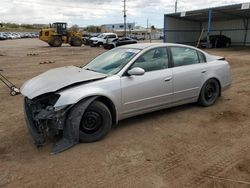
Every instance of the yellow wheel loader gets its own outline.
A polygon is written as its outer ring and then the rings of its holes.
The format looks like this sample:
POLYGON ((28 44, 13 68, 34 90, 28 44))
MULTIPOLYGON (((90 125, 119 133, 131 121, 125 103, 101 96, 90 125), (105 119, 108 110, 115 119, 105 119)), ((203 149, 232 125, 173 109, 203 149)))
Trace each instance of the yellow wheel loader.
POLYGON ((57 23, 53 23, 49 28, 44 28, 40 31, 39 35, 39 39, 47 43, 52 47, 59 47, 63 44, 61 43, 68 43, 72 46, 82 46, 82 34, 77 32, 67 30, 67 23, 59 22, 55 22, 57 23))

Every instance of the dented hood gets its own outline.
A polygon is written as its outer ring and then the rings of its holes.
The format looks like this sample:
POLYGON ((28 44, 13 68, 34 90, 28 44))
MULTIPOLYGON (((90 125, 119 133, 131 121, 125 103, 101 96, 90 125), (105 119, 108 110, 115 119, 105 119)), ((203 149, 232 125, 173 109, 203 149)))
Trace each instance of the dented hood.
POLYGON ((22 87, 21 88, 21 92, 22 94, 30 99, 32 99, 40 95, 47 93, 54 92, 65 87, 75 84, 83 82, 88 81, 99 79, 107 77, 107 75, 105 74, 95 72, 83 69, 78 67, 72 66, 67 66, 69 67, 64 67, 53 69, 50 70, 39 75, 24 83, 22 87))

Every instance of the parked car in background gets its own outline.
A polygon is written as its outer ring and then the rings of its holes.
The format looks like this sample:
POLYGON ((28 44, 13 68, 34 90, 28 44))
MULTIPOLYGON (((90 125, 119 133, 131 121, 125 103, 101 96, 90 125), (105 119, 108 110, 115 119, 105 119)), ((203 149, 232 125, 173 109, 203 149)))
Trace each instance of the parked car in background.
POLYGON ((89 41, 90 41, 90 46, 94 47, 97 46, 103 45, 106 41, 108 39, 113 39, 118 38, 117 34, 115 33, 105 33, 101 34, 96 37, 91 37, 89 41))
POLYGON ((92 37, 88 34, 83 34, 82 39, 84 45, 89 45, 89 39, 92 37))
POLYGON ((123 119, 142 114, 162 109, 185 104, 197 102, 201 105, 207 107, 213 105, 221 95, 223 91, 229 87, 231 83, 230 67, 225 58, 211 55, 199 49, 189 46, 177 44, 159 43, 141 43, 117 47, 102 54, 83 67, 69 66, 50 70, 25 82, 20 91, 24 97, 25 111, 28 128, 37 146, 44 146, 46 139, 46 135, 54 136, 59 135, 63 135, 62 139, 54 146, 52 153, 62 152, 80 142, 93 142, 102 139, 109 131, 114 124, 123 119))
POLYGON ((0 32, 0 40, 14 39, 29 38, 38 38, 39 34, 38 32, 0 32))
POLYGON ((6 34, 2 33, 0 33, 0 40, 7 40, 8 38, 8 36, 6 34))
POLYGON ((224 35, 210 35, 209 37, 209 41, 207 41, 207 38, 203 38, 200 42, 199 47, 204 48, 204 47, 213 48, 227 48, 231 46, 231 38, 228 37, 224 35))
POLYGON ((137 41, 131 38, 127 37, 122 37, 124 38, 107 39, 105 43, 103 45, 105 49, 110 49, 120 46, 124 45, 133 44, 137 43, 137 41))

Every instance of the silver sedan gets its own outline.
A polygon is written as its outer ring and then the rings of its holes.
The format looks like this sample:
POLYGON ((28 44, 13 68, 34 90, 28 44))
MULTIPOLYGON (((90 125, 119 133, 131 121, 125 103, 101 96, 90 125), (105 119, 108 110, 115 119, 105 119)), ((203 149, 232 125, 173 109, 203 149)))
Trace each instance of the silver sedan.
POLYGON ((113 124, 117 124, 119 120, 145 113, 184 104, 197 102, 203 106, 210 106, 214 104, 221 94, 231 83, 231 77, 229 64, 223 57, 213 56, 196 48, 189 46, 177 44, 147 44, 136 44, 119 47, 102 54, 83 67, 69 66, 50 70, 28 81, 22 86, 21 91, 25 98, 25 111, 28 128, 37 146, 42 146, 48 136, 62 135, 62 139, 56 144, 52 151, 54 153, 62 152, 80 142, 93 142, 101 139, 108 133, 113 124))

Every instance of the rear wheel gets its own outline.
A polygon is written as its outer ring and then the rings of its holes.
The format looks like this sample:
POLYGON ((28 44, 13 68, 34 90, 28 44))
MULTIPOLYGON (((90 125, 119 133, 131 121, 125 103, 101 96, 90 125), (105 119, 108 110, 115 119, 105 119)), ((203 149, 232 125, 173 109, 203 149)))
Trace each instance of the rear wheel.
POLYGON ((112 117, 110 112, 108 108, 102 103, 98 101, 93 101, 87 109, 82 117, 80 124, 80 134, 79 136, 80 142, 92 142, 97 141, 103 138, 108 133, 111 128, 112 124, 112 117))
POLYGON ((52 47, 60 47, 62 44, 62 40, 59 36, 55 36, 55 38, 54 36, 49 44, 51 44, 52 47))
POLYGON ((73 46, 82 46, 82 40, 81 39, 77 37, 73 37, 70 42, 70 45, 73 46))
POLYGON ((199 98, 199 104, 206 107, 210 106, 214 104, 218 98, 220 94, 220 87, 218 81, 215 79, 208 79, 210 80, 206 81, 201 90, 199 98))

